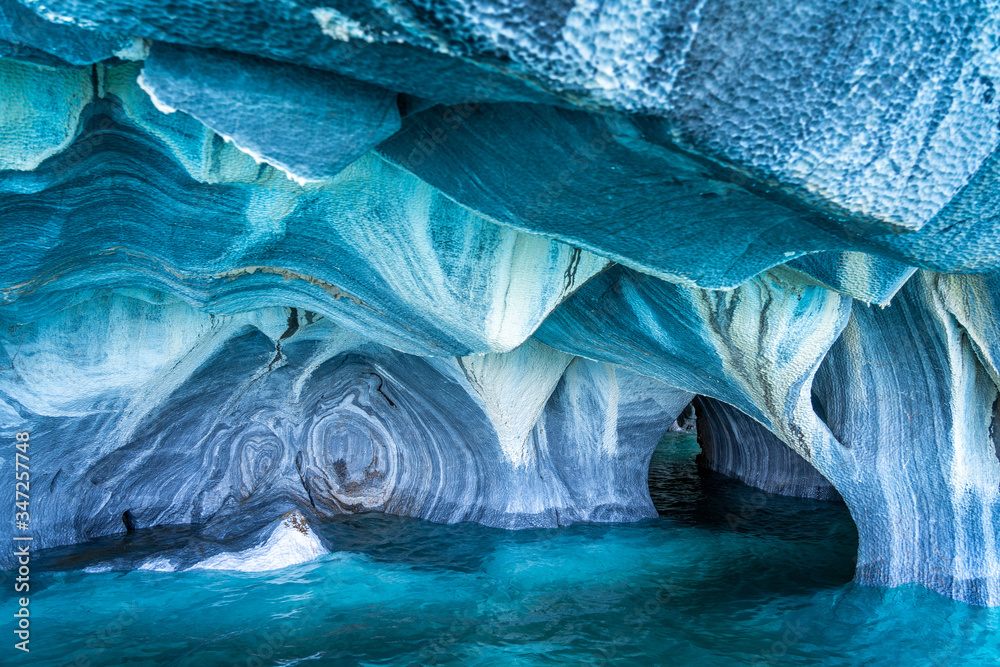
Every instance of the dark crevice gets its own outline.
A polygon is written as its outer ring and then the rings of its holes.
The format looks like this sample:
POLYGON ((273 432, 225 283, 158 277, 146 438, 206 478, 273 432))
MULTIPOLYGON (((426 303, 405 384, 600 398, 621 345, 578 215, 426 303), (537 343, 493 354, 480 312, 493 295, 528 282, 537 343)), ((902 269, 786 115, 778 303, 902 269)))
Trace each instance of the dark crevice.
POLYGON ((568 292, 573 286, 575 282, 577 270, 578 270, 582 253, 579 248, 573 248, 569 264, 566 269, 564 276, 564 291, 568 292))
POLYGON ((992 405, 992 417, 989 429, 989 435, 994 447, 994 452, 996 457, 1000 462, 1000 426, 1000 414, 997 413, 1000 411, 1000 394, 992 405))
POLYGON ((811 393, 811 405, 814 412, 819 419, 825 424, 827 424, 827 415, 825 407, 823 403, 814 390, 811 393))
POLYGON ((368 372, 364 375, 372 375, 378 379, 379 383, 377 390, 389 404, 390 406, 395 407, 395 403, 387 396, 383 390, 384 380, 378 373, 374 372, 368 372))
POLYGON ((90 73, 91 77, 92 91, 92 96, 94 100, 102 98, 100 87, 100 77, 97 68, 101 65, 97 64, 92 64, 90 73))
POLYGON ((276 363, 280 360, 282 356, 281 345, 280 340, 276 344, 276 353, 273 359, 269 363, 268 367, 268 371, 271 371, 275 363, 276 363))
POLYGON ((290 338, 299 329, 298 312, 296 308, 290 308, 290 312, 287 321, 287 329, 280 337, 278 341, 290 338))
POLYGON ((133 515, 130 510, 125 510, 122 515, 122 521, 126 529, 127 534, 133 534, 136 530, 136 524, 133 515))
POLYGON ((303 455, 300 450, 296 455, 295 463, 297 472, 301 483, 306 492, 311 505, 314 509, 318 511, 310 486, 304 478, 302 466, 303 460, 303 455))
POLYGON ((287 328, 279 338, 276 344, 276 352, 275 356, 268 365, 268 371, 271 371, 273 367, 282 357, 282 352, 281 341, 288 339, 295 334, 299 327, 298 313, 297 308, 290 308, 289 315, 287 321, 287 328))

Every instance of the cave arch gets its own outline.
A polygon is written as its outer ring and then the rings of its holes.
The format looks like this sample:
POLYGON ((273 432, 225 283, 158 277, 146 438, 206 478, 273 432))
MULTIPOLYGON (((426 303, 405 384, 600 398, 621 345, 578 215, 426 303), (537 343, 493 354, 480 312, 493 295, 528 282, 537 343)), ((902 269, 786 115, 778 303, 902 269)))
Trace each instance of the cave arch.
POLYGON ((697 396, 693 402, 697 416, 697 437, 702 450, 697 460, 700 466, 740 480, 749 485, 770 493, 805 498, 841 501, 841 496, 831 482, 816 468, 767 429, 738 409, 724 402, 705 396, 697 396))

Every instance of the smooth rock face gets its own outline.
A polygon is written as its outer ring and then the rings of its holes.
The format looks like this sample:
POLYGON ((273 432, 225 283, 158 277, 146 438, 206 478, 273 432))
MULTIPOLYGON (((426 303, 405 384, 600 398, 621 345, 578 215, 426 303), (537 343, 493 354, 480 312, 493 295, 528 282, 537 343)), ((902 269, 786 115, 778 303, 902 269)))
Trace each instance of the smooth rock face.
POLYGON ((4 57, 13 57, 48 65, 85 65, 104 60, 117 55, 123 55, 134 46, 134 39, 124 34, 104 33, 77 29, 73 26, 51 21, 52 16, 40 16, 17 0, 0 0, 0 53, 4 57))
POLYGON ((301 188, 273 169, 258 166, 237 151, 217 150, 213 141, 185 126, 161 127, 158 137, 145 131, 155 111, 149 101, 137 103, 133 67, 105 72, 106 96, 93 103, 79 121, 82 131, 70 147, 32 172, 0 172, 6 224, 0 230, 0 240, 17 252, 0 274, 0 312, 24 322, 73 302, 97 287, 143 287, 165 290, 220 314, 288 304, 311 310, 397 349, 423 354, 464 354, 510 350, 526 340, 549 311, 608 261, 567 245, 504 228, 455 204, 433 188, 372 154, 361 158, 330 181, 301 188), (209 181, 202 184, 188 175, 193 172, 209 181), (208 171, 197 161, 215 163, 208 171))
MULTIPOLYGON (((321 553, 316 544, 269 522, 295 510, 311 523, 333 513, 372 511, 514 528, 651 516, 645 469, 656 442, 696 393, 710 410, 699 420, 706 461, 763 489, 809 496, 841 494, 860 528, 859 582, 892 585, 914 581, 974 603, 1000 605, 998 389, 1000 382, 999 12, 992 4, 904 0, 873 6, 839 2, 718 3, 381 1, 157 2, 146 0, 0 0, 0 322, 0 437, 28 428, 34 441, 55 443, 33 454, 33 514, 42 547, 173 524, 197 526, 214 546, 208 562, 255 568, 321 553)), ((126 566, 162 570, 191 567, 195 547, 184 554, 150 554, 126 566)))
POLYGON ((159 105, 184 111, 220 135, 231 139, 239 148, 300 179, 308 181, 321 181, 333 177, 370 149, 397 131, 400 126, 395 92, 319 70, 282 64, 256 57, 156 43, 151 48, 142 70, 141 85, 159 105))
POLYGON ((830 500, 840 500, 839 492, 816 469, 761 425, 731 406, 707 397, 698 397, 694 402, 697 412, 697 434, 702 450, 698 460, 700 465, 771 493, 796 497, 830 500))
POLYGON ((524 230, 553 236, 607 256, 630 267, 672 281, 712 288, 733 288, 756 274, 810 250, 844 248, 835 220, 764 198, 734 182, 738 175, 672 146, 651 141, 635 121, 537 105, 515 104, 478 105, 474 107, 436 107, 407 118, 401 132, 379 146, 379 154, 438 188, 460 203, 504 224, 524 230), (508 175, 516 170, 520 177, 517 189, 509 188, 508 175), (478 187, 468 187, 470 172, 478 187))
POLYGON ((136 527, 226 521, 222 533, 244 532, 260 520, 298 507, 320 516, 350 512, 380 511, 446 522, 471 520, 500 527, 555 526, 583 520, 632 520, 655 515, 645 482, 649 459, 658 441, 692 396, 626 370, 565 355, 533 341, 510 353, 471 358, 422 358, 400 353, 360 338, 311 313, 276 308, 232 316, 210 316, 157 294, 135 292, 132 296, 104 295, 27 325, 4 328, 3 431, 29 429, 33 438, 49 443, 33 456, 40 493, 35 510, 40 546, 63 544, 123 531, 122 513, 128 510, 136 527))
POLYGON ((868 302, 884 303, 919 266, 941 271, 999 271, 1000 263, 995 248, 995 206, 996 158, 991 157, 931 219, 912 230, 900 230, 819 207, 740 170, 711 160, 678 145, 675 137, 647 119, 597 115, 551 107, 519 104, 481 104, 473 106, 435 107, 404 119, 403 130, 378 147, 381 155, 437 187, 466 206, 510 226, 555 237, 599 253, 636 270, 674 282, 710 288, 732 288, 770 267, 786 263, 823 285, 868 302), (506 176, 516 169, 526 177, 516 190, 509 189, 506 176), (478 187, 468 187, 470 173, 478 187))

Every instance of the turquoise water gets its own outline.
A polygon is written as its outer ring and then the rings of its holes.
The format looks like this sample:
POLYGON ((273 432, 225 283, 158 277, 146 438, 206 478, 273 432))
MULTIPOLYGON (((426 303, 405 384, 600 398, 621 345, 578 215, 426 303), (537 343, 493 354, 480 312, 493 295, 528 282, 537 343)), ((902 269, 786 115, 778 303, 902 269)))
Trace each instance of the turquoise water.
MULTIPOLYGON (((1000 654, 1000 611, 966 606, 913 586, 890 590, 858 587, 850 583, 857 536, 844 506, 760 494, 737 482, 698 473, 693 458, 697 448, 689 434, 668 434, 654 458, 649 478, 661 517, 629 525, 579 525, 561 529, 508 532, 467 524, 445 526, 381 515, 345 516, 321 529, 341 550, 320 560, 270 573, 178 572, 84 573, 78 570, 33 572, 31 659, 5 645, 0 652, 2 664, 63 665, 558 665, 562 664, 723 665, 996 665, 1000 654)), ((9 595, 4 598, 4 618, 13 607, 9 595)))

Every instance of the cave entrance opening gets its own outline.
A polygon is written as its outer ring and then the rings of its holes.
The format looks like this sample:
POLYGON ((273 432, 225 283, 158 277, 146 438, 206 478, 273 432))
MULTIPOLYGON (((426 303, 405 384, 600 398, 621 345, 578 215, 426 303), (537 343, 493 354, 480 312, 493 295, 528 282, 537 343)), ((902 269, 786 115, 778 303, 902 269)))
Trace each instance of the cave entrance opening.
POLYGON ((727 546, 719 551, 720 568, 738 570, 740 564, 724 562, 733 553, 750 553, 762 569, 774 574, 760 578, 761 586, 777 585, 788 572, 802 586, 845 584, 853 578, 857 557, 858 534, 856 523, 839 496, 815 494, 801 498, 786 492, 791 488, 815 491, 809 484, 788 485, 788 480, 812 479, 801 470, 793 469, 794 475, 784 475, 781 466, 768 466, 767 456, 775 457, 774 449, 761 449, 762 443, 791 450, 762 426, 726 404, 699 395, 662 437, 651 457, 648 478, 650 497, 665 527, 681 530, 695 528, 708 540, 714 539, 727 546), (725 474, 713 468, 724 447, 743 446, 743 461, 757 462, 741 475, 725 474), (819 563, 814 572, 802 567, 801 558, 819 563), (765 433, 774 443, 753 431, 754 427, 765 433), (719 422, 724 415, 737 423, 719 422), (741 422, 741 418, 753 423, 753 427, 741 422), (738 425, 752 430, 741 432, 738 425), (784 494, 764 489, 783 490, 784 494))

